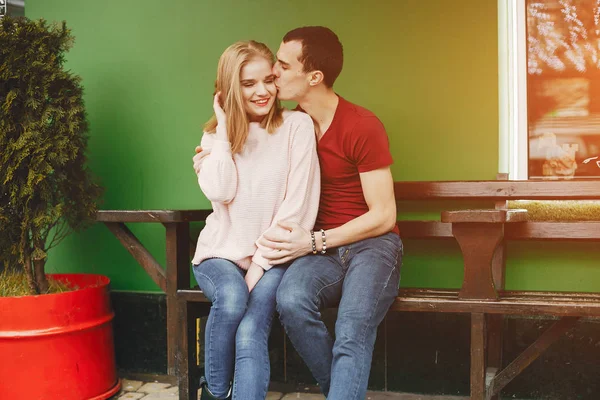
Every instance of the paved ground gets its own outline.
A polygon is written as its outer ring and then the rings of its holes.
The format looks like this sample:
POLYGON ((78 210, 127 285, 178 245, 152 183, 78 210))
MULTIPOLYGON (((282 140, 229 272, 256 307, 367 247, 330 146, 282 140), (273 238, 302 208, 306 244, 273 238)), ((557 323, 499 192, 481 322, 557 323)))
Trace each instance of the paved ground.
MULTIPOLYGON (((155 400, 178 399, 178 388, 168 383, 154 382, 147 382, 123 379, 121 392, 112 399, 119 400, 155 400)), ((467 397, 447 396, 433 396, 397 393, 385 392, 368 392, 366 400, 467 400, 467 397)), ((266 400, 290 400, 294 399, 311 400, 325 400, 324 396, 319 394, 295 392, 293 393, 269 392, 266 400)))

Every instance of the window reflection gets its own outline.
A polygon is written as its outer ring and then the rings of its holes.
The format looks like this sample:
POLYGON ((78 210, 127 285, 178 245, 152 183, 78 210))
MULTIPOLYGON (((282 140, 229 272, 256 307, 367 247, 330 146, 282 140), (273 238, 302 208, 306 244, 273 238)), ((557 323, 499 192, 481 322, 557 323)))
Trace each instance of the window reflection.
POLYGON ((600 178, 600 0, 527 0, 527 39, 529 155, 529 178, 558 179, 587 178, 600 178))
POLYGON ((6 15, 17 16, 24 16, 24 12, 25 2, 24 0, 0 0, 0 16, 6 15))

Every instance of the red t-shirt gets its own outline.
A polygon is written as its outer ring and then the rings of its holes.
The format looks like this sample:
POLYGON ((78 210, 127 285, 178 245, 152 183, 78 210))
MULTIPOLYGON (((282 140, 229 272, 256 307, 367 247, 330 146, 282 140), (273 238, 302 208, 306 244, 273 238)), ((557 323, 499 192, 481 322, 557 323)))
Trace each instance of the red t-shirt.
MULTIPOLYGON (((342 225, 364 214, 369 210, 363 194, 359 173, 367 172, 392 165, 393 161, 389 148, 389 141, 384 127, 380 120, 370 111, 339 97, 339 102, 331 125, 319 141, 317 148, 320 163, 321 177, 321 192, 319 209, 315 229, 331 229, 342 225)), ((399 233, 396 225, 394 232, 399 233)))

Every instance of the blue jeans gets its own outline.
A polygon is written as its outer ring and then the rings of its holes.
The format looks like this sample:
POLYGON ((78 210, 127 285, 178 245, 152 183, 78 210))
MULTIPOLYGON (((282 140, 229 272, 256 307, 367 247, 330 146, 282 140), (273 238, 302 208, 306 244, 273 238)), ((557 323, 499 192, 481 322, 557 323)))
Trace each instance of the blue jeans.
POLYGON ((276 292, 287 266, 275 267, 265 272, 250 294, 244 279, 245 272, 229 260, 217 258, 205 260, 192 269, 200 287, 206 296, 212 303, 205 331, 205 373, 209 389, 217 398, 225 398, 229 390, 230 384, 233 377, 233 399, 245 399, 252 400, 266 398, 270 376, 270 367, 268 351, 268 339, 275 310, 275 302, 276 292))
POLYGON ((285 274, 277 292, 277 309, 288 336, 296 349, 304 359, 328 400, 365 400, 377 328, 398 293, 399 275, 403 247, 399 236, 393 232, 384 235, 328 250, 325 255, 308 255, 294 261, 285 274), (321 319, 320 309, 339 305, 335 328, 335 343, 321 319))

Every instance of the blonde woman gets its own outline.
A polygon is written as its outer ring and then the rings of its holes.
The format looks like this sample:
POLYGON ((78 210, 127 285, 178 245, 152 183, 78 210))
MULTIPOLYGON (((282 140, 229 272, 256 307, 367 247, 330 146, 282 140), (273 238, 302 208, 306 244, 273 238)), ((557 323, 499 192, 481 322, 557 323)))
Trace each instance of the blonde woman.
POLYGON ((226 49, 219 60, 214 101, 214 116, 206 124, 199 151, 192 159, 200 188, 212 204, 213 211, 199 237, 193 262, 193 272, 200 287, 212 303, 205 333, 205 376, 201 381, 203 399, 265 399, 270 375, 268 351, 268 338, 275 309, 276 292, 287 265, 271 267, 263 255, 263 250, 255 245, 264 232, 281 232, 288 223, 298 223, 306 229, 312 229, 317 214, 320 189, 320 175, 313 122, 307 114, 282 109, 278 101, 272 68, 274 60, 272 52, 262 43, 249 41, 235 43, 226 49))

